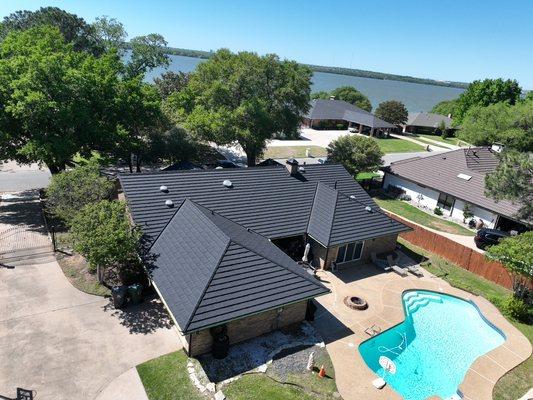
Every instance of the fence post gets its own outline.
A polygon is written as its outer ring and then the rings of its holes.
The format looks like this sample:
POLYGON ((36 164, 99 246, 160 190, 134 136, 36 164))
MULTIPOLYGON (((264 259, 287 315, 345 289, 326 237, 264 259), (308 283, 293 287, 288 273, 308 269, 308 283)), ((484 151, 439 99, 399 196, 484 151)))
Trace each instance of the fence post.
POLYGON ((52 240, 53 250, 55 252, 57 251, 56 240, 55 229, 55 225, 52 224, 50 227, 51 236, 52 240))

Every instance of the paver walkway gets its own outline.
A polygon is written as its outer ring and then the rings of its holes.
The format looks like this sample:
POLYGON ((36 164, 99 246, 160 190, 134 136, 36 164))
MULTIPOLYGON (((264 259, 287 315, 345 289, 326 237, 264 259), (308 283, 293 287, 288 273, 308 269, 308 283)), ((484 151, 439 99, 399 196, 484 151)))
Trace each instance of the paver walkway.
MULTIPOLYGON (((70 399, 93 400, 111 381, 139 363, 179 349, 179 343, 173 327, 161 304, 156 300, 146 301, 140 306, 118 311, 110 307, 108 299, 80 292, 69 283, 56 261, 4 268, 0 266, 0 396, 15 397, 16 386, 37 391, 37 399, 52 400, 70 399)), ((36 235, 43 230, 38 221, 28 220, 28 224, 36 235)), ((21 206, 21 215, 32 216, 21 206)))

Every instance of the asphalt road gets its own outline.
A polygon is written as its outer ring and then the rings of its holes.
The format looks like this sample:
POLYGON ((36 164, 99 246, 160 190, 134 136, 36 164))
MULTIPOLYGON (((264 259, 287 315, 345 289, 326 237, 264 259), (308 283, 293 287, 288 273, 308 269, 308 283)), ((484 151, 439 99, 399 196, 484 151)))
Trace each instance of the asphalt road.
POLYGON ((15 162, 9 161, 4 163, 0 163, 0 193, 5 192, 15 192, 42 188, 47 186, 51 175, 48 169, 44 167, 40 169, 36 164, 19 166, 15 162))

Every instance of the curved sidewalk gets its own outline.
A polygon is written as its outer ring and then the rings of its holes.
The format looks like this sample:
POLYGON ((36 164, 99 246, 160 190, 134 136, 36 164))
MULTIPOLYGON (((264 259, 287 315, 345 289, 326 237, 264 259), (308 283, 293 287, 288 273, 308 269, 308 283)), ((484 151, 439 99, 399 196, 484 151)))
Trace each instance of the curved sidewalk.
POLYGON ((132 367, 109 383, 100 393, 95 400, 114 400, 118 399, 139 400, 149 400, 137 371, 136 367, 132 367))

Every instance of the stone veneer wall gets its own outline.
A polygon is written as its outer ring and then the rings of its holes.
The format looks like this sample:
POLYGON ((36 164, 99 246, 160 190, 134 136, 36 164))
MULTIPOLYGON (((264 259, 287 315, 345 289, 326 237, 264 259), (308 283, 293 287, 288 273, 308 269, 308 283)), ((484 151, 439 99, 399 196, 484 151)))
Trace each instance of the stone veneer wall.
MULTIPOLYGON (((227 328, 230 344, 233 344, 267 333, 276 329, 282 328, 302 321, 305 317, 307 305, 307 299, 278 309, 272 310, 233 321, 227 324, 227 328), (278 310, 282 311, 278 315, 278 310)), ((185 336, 180 335, 180 339, 189 356, 197 356, 211 351, 212 347, 212 338, 208 328, 185 336)))

